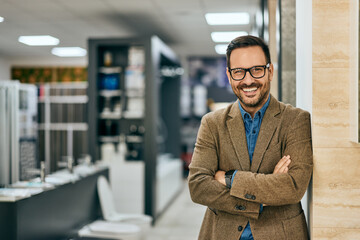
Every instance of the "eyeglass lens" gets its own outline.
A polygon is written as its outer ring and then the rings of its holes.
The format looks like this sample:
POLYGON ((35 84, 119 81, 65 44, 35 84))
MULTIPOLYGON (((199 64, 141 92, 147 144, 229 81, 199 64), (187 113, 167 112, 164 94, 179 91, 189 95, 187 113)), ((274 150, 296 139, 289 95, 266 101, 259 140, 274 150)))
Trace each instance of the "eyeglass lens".
POLYGON ((231 71, 232 77, 236 80, 241 80, 245 77, 246 73, 246 72, 250 72, 251 76, 255 78, 260 78, 264 76, 265 74, 265 66, 255 66, 249 69, 241 69, 243 68, 233 69, 231 71))

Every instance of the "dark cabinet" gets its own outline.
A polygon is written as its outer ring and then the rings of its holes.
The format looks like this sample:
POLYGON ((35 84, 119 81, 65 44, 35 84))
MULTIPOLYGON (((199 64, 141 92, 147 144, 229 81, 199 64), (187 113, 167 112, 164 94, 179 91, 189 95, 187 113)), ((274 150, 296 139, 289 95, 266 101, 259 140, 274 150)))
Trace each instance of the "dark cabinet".
POLYGON ((72 182, 57 186, 55 188, 41 192, 30 197, 14 201, 0 201, 0 239, 13 240, 46 240, 55 239, 53 240, 71 239, 77 235, 77 231, 85 225, 94 221, 102 217, 100 204, 97 192, 97 178, 102 175, 108 177, 108 168, 99 168, 96 172, 72 182))
POLYGON ((180 158, 180 79, 182 73, 178 59, 171 49, 155 36, 141 38, 125 39, 89 39, 88 43, 89 55, 88 75, 89 83, 88 91, 89 101, 88 117, 89 131, 88 145, 90 154, 95 161, 101 159, 101 146, 105 143, 114 143, 117 149, 119 143, 126 145, 125 161, 143 161, 145 165, 144 180, 144 199, 145 213, 151 215, 155 218, 160 212, 156 206, 157 169, 160 165, 159 156, 172 156, 168 159, 180 158))

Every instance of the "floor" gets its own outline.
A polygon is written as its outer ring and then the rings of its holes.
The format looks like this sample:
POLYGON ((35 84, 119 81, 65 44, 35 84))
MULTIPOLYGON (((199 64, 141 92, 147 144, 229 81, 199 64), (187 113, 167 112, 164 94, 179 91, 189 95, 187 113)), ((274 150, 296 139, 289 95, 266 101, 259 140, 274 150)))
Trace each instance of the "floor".
POLYGON ((155 226, 151 230, 147 236, 145 240, 195 240, 197 239, 200 228, 204 213, 206 208, 204 206, 193 203, 190 197, 188 186, 186 181, 184 181, 183 188, 180 194, 176 199, 170 206, 159 218, 156 222, 155 226))

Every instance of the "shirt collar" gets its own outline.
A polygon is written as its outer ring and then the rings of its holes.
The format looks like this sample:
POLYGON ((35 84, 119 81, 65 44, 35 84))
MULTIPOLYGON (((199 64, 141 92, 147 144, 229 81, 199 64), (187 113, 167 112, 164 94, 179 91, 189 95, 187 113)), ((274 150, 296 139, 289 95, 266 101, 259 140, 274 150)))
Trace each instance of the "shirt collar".
MULTIPOLYGON (((270 102, 270 93, 267 101, 260 110, 256 112, 254 116, 256 116, 256 114, 257 114, 261 115, 258 117, 262 118, 265 113, 266 110, 270 102)), ((238 101, 238 103, 243 120, 244 119, 249 118, 251 119, 251 115, 243 109, 240 103, 240 101, 238 101)))

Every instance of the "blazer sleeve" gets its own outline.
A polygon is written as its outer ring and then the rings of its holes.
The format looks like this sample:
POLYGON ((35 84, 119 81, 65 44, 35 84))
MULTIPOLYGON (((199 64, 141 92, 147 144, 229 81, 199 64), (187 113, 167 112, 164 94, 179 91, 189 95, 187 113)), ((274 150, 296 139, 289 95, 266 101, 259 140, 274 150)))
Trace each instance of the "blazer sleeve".
POLYGON ((216 141, 211 131, 212 130, 209 126, 206 115, 201 121, 201 125, 199 129, 191 164, 189 167, 189 175, 188 179, 190 194, 193 201, 200 204, 207 206, 210 208, 226 212, 231 214, 242 215, 250 218, 257 219, 259 216, 260 203, 253 202, 230 195, 230 190, 226 187, 214 179, 214 175, 218 169, 218 154, 216 150, 216 141))
POLYGON ((293 122, 286 135, 284 145, 284 155, 290 155, 291 161, 289 168, 288 173, 284 174, 266 174, 238 171, 235 176, 230 193, 231 196, 241 199, 273 206, 277 206, 290 204, 294 204, 300 202, 308 186, 311 177, 313 166, 310 114, 302 110, 297 116, 293 122))

